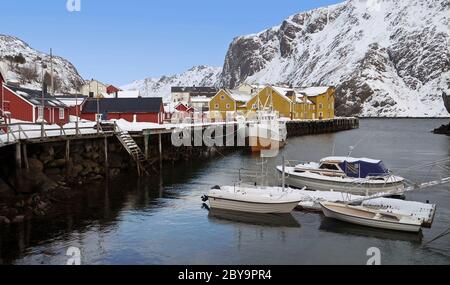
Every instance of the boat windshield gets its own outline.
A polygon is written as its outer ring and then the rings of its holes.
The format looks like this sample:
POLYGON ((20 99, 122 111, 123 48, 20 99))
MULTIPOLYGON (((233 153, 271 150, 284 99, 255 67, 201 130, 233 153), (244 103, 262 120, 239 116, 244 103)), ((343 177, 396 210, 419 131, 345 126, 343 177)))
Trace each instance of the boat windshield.
POLYGON ((340 164, 340 166, 344 171, 348 177, 359 178, 376 177, 381 176, 385 176, 389 174, 389 170, 386 167, 382 161, 376 163, 368 161, 360 160, 362 161, 350 161, 352 162, 345 161, 340 164))
POLYGON ((339 169, 336 164, 323 163, 320 167, 320 169, 327 170, 331 170, 338 171, 339 169))

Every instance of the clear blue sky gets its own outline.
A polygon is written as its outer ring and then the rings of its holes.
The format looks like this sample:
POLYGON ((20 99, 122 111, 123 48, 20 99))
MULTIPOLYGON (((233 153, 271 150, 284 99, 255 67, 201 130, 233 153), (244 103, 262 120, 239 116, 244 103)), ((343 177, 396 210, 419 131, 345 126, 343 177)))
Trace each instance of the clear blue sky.
POLYGON ((0 18, 0 33, 17 36, 38 50, 47 51, 52 47, 55 54, 65 57, 73 63, 84 78, 88 79, 93 77, 106 82, 121 85, 150 76, 158 76, 182 72, 195 65, 222 66, 228 46, 234 37, 257 32, 281 23, 283 19, 299 12, 343 1, 341 0, 169 0, 81 0, 81 12, 68 13, 65 0, 32 1, 28 0, 2 0, 2 12, 0 18))

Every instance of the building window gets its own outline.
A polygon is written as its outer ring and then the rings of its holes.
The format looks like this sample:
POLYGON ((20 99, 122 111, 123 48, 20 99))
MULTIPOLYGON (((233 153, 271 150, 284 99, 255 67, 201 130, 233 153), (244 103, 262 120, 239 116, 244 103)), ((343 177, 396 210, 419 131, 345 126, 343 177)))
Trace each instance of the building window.
POLYGON ((255 109, 257 109, 257 104, 255 104, 257 103, 253 104, 252 108, 255 109))
POLYGON ((231 107, 230 104, 227 104, 226 107, 228 109, 232 108, 231 107))
POLYGON ((219 98, 221 98, 221 100, 225 100, 225 96, 223 95, 219 98))
POLYGON ((38 107, 38 119, 43 119, 44 115, 44 111, 43 107, 38 107))
POLYGON ((64 108, 59 108, 59 119, 62 120, 65 118, 65 112, 64 108))
POLYGON ((218 110, 219 110, 219 104, 215 104, 215 109, 218 110))
POLYGON ((319 109, 323 109, 323 104, 319 104, 319 109))

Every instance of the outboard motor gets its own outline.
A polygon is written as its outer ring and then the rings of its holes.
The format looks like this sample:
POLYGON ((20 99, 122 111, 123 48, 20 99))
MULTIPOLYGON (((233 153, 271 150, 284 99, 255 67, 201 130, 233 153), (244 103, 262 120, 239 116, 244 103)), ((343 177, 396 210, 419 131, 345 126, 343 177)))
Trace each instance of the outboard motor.
POLYGON ((206 203, 209 199, 210 198, 206 195, 203 195, 202 198, 201 198, 204 203, 206 203))

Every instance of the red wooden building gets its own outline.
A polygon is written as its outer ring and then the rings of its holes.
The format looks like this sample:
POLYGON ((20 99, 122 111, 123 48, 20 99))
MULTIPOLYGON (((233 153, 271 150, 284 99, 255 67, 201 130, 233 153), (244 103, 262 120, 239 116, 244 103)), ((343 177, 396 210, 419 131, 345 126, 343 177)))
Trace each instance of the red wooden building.
POLYGON ((164 107, 162 98, 113 98, 109 99, 98 99, 100 100, 90 99, 86 100, 82 107, 81 118, 87 120, 96 121, 96 116, 97 114, 101 115, 102 120, 123 119, 129 122, 149 122, 162 124, 164 119, 164 107))
POLYGON ((114 95, 117 99, 118 95, 118 94, 121 90, 122 92, 122 90, 112 85, 109 85, 107 88, 107 94, 114 94, 114 95))
POLYGON ((46 92, 44 94, 44 107, 42 104, 42 90, 35 90, 7 85, 3 85, 2 89, 4 101, 2 105, 5 109, 4 112, 9 112, 12 119, 35 123, 40 122, 43 118, 46 123, 62 125, 69 123, 69 108, 63 103, 46 92))

